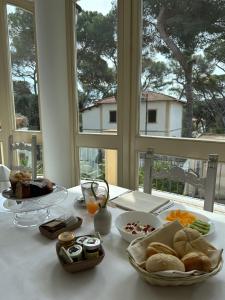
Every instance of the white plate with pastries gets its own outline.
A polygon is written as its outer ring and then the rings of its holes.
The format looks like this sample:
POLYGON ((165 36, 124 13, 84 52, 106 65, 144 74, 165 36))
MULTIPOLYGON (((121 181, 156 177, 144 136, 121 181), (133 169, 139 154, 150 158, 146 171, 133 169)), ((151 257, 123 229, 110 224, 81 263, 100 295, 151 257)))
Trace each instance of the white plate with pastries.
POLYGON ((171 209, 164 211, 158 215, 159 219, 163 222, 166 223, 172 221, 177 220, 182 224, 180 225, 190 227, 197 230, 204 236, 208 236, 212 234, 215 230, 215 228, 214 224, 209 218, 202 214, 194 212, 194 211, 182 209, 171 209))

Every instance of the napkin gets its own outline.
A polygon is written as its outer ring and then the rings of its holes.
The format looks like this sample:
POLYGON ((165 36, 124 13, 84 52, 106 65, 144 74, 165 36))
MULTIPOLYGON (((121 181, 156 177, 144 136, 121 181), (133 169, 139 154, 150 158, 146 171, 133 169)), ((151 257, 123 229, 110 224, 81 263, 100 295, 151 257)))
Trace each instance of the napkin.
POLYGON ((150 242, 160 242, 165 244, 171 247, 173 247, 173 239, 175 232, 183 228, 178 221, 173 221, 175 222, 170 222, 165 224, 164 226, 159 228, 155 230, 144 239, 143 239, 139 242, 138 242, 133 245, 131 244, 127 249, 128 252, 134 260, 138 265, 143 265, 144 262, 145 264, 146 258, 146 249, 150 242))
MULTIPOLYGON (((144 239, 134 244, 131 243, 127 249, 127 251, 139 267, 144 267, 146 259, 146 254, 145 256, 147 246, 152 242, 160 242, 165 244, 173 248, 173 237, 177 231, 183 228, 178 221, 173 221, 175 222, 170 222, 165 224, 164 226, 157 229, 150 234, 144 239)), ((192 241, 192 246, 198 251, 205 253, 209 257, 212 266, 212 270, 217 267, 221 259, 223 249, 217 249, 207 241, 202 236, 193 242, 192 241)), ((168 277, 171 273, 177 276, 178 275, 182 277, 187 276, 191 274, 201 274, 204 272, 194 270, 189 272, 170 271, 156 272, 158 274, 163 274, 168 277)))
POLYGON ((171 200, 160 197, 155 196, 141 192, 137 191, 133 191, 129 193, 127 193, 111 201, 112 202, 118 206, 119 206, 126 209, 133 210, 148 212, 152 212, 156 210, 162 206, 170 202, 170 201, 171 200))

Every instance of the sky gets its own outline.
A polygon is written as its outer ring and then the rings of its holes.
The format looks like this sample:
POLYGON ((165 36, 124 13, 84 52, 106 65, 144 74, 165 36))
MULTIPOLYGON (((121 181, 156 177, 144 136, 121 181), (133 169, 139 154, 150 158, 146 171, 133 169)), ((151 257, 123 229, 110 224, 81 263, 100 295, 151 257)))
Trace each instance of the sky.
POLYGON ((104 15, 105 15, 109 12, 112 5, 111 2, 113 1, 109 0, 78 0, 78 4, 80 5, 82 9, 86 10, 102 12, 101 13, 104 15))

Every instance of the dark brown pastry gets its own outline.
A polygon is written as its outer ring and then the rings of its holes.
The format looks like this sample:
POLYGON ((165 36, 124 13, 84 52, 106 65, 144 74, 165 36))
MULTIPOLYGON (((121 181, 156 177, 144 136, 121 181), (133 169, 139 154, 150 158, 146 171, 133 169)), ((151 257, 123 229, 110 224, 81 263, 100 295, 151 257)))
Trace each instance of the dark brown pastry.
POLYGON ((50 180, 43 178, 44 179, 39 179, 28 181, 23 181, 25 182, 19 181, 18 181, 16 185, 15 194, 16 198, 20 199, 27 198, 36 197, 40 196, 45 195, 52 192, 53 190, 53 184, 50 180))
POLYGON ((9 181, 10 179, 11 187, 14 194, 16 190, 16 186, 18 182, 23 182, 23 183, 31 181, 32 177, 31 179, 31 173, 30 173, 26 171, 12 171, 10 174, 9 181))

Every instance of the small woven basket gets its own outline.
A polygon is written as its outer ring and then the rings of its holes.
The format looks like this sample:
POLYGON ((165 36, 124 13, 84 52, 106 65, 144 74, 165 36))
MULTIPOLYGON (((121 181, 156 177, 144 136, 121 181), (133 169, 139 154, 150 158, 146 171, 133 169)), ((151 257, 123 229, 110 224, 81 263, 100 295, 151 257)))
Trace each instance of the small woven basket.
MULTIPOLYGON (((99 251, 99 255, 97 258, 87 259, 83 258, 82 260, 76 262, 70 263, 69 264, 64 262, 62 258, 61 258, 59 254, 60 248, 59 244, 57 242, 56 247, 56 252, 60 263, 64 270, 70 273, 74 273, 87 270, 93 268, 102 262, 103 259, 105 255, 105 252, 102 245, 100 246, 99 251)), ((96 236, 94 235, 87 235, 90 237, 96 236)), ((79 236, 76 237, 79 238, 79 236)))
MULTIPOLYGON (((223 262, 222 257, 216 268, 212 271, 211 272, 198 275, 191 274, 188 276, 184 277, 178 276, 174 277, 163 276, 163 275, 152 272, 148 272, 144 269, 137 265, 136 263, 129 253, 128 254, 129 262, 139 274, 143 279, 152 285, 165 286, 172 286, 187 285, 191 285, 199 283, 206 280, 212 276, 216 275, 222 268, 223 264, 223 262)), ((141 240, 145 238, 141 237, 134 240, 130 243, 130 247, 131 246, 135 244, 141 240)))
POLYGON ((64 263, 60 257, 58 252, 57 250, 57 255, 60 262, 64 270, 70 273, 74 273, 86 270, 93 268, 99 264, 100 264, 103 259, 105 255, 105 253, 103 248, 102 245, 99 251, 99 257, 95 259, 83 260, 69 264, 64 263))

